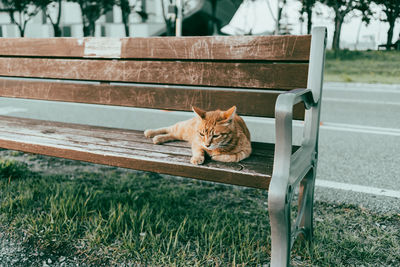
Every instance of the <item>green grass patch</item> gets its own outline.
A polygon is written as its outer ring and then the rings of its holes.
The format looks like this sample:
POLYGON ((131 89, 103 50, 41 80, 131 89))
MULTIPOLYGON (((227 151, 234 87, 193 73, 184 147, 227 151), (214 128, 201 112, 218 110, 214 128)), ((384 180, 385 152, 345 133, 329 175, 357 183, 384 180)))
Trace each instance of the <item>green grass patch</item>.
MULTIPOLYGON (((11 161, 3 161, 0 165, 0 224, 17 238, 23 237, 25 245, 53 255, 81 258, 83 262, 98 264, 110 264, 128 262, 153 266, 256 266, 268 263, 270 255, 270 233, 265 191, 233 187, 187 179, 164 177, 152 173, 130 172, 117 169, 99 173, 78 172, 62 175, 42 175, 29 171, 25 165, 11 161)), ((379 215, 353 206, 335 206, 317 201, 315 209, 315 245, 311 254, 297 244, 292 258, 298 266, 393 266, 400 261, 400 214, 379 215)))
POLYGON ((396 51, 355 51, 343 50, 338 53, 336 58, 333 51, 327 51, 324 76, 325 81, 334 82, 350 82, 373 83, 387 83, 391 84, 400 83, 400 52, 396 51))

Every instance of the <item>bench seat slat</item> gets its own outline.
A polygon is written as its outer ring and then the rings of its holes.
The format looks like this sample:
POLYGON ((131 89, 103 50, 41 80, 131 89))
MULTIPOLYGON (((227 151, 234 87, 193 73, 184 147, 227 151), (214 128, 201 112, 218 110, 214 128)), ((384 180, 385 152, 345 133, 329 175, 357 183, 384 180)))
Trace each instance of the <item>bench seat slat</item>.
POLYGON ((261 62, 207 62, 185 61, 112 60, 98 59, 59 59, 37 58, 22 58, 0 57, 0 76, 44 78, 101 81, 110 81, 161 84, 190 85, 209 86, 278 89, 285 89, 306 88, 307 82, 308 63, 282 63, 276 64, 261 62))
POLYGON ((224 60, 260 60, 305 61, 309 60, 310 44, 310 36, 302 35, 304 36, 247 36, 201 37, 199 36, 178 38, 174 37, 148 38, 96 38, 2 38, 0 45, 0 55, 42 57, 86 57, 129 58, 168 59, 201 59, 224 60))
POLYGON ((267 189, 271 178, 274 146, 270 144, 253 143, 254 152, 250 158, 238 163, 223 163, 208 160, 206 164, 201 166, 195 166, 189 163, 190 157, 190 147, 184 142, 172 142, 165 145, 155 145, 143 136, 143 132, 137 131, 80 125, 0 116, 0 146, 4 148, 65 158, 115 166, 182 176, 251 187, 267 189))
MULTIPOLYGON (((192 106, 196 106, 206 110, 226 109, 230 108, 234 103, 237 106, 239 114, 251 116, 274 117, 276 99, 280 92, 263 91, 259 90, 234 90, 227 88, 214 88, 208 89, 197 87, 184 87, 141 85, 90 84, 65 82, 4 79, 0 79, 0 96, 5 97, 72 102, 146 108, 153 108, 169 110, 176 110, 191 111, 192 106)), ((303 119, 304 115, 304 106, 300 104, 294 108, 294 119, 303 119)))
MULTIPOLYGON (((126 148, 133 148, 146 150, 146 148, 154 148, 154 145, 149 146, 149 139, 143 137, 143 131, 129 131, 128 135, 126 130, 116 128, 96 127, 96 135, 94 136, 88 127, 84 125, 74 124, 66 124, 71 125, 75 127, 62 127, 62 138, 75 139, 74 135, 78 135, 91 143, 97 143, 105 144, 112 147, 114 142, 118 142, 116 146, 122 146, 126 148), (111 134, 114 139, 109 139, 111 134), (136 141, 132 145, 132 139, 136 141)), ((50 139, 56 139, 61 130, 55 131, 55 127, 61 128, 57 126, 58 123, 46 121, 29 119, 24 119, 12 117, 5 117, 7 120, 7 126, 11 129, 21 129, 29 124, 29 128, 24 128, 24 135, 43 137, 50 139), (39 133, 36 129, 30 130, 38 125, 43 129, 39 133)), ((186 142, 169 142, 160 146, 156 146, 158 151, 165 153, 190 156, 191 154, 191 149, 186 142)), ((252 155, 263 156, 271 155, 273 153, 273 149, 270 144, 266 143, 253 142, 255 149, 252 155)), ((2 133, 11 132, 7 129, 3 129, 2 133)))

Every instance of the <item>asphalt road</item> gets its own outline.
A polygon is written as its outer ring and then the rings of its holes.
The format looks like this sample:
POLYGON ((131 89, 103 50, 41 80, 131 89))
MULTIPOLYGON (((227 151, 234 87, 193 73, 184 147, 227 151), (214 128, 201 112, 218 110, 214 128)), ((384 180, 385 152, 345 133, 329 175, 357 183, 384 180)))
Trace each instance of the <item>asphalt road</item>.
POLYGON ((378 85, 331 83, 325 83, 322 106, 319 150, 319 161, 317 179, 316 198, 336 202, 344 202, 359 205, 379 211, 391 211, 400 212, 400 85, 378 85))

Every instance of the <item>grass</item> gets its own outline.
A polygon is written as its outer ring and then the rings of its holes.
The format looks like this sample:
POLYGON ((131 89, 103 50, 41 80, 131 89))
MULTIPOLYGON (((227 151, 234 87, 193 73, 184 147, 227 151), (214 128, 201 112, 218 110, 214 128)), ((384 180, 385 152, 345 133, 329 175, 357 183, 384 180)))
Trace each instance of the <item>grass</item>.
MULTIPOLYGON (((267 195, 263 190, 246 189, 186 179, 163 177, 153 173, 133 172, 116 169, 100 172, 76 172, 46 175, 31 171, 26 164, 8 160, 0 162, 0 225, 16 238, 23 238, 25 246, 56 256, 79 257, 81 261, 94 265, 124 263, 128 262, 145 266, 262 266, 268 263, 270 255, 270 230, 266 203, 267 195)), ((358 207, 317 202, 315 206, 315 245, 310 253, 296 244, 292 262, 297 266, 394 266, 400 262, 400 214, 377 214, 358 207)))
POLYGON ((373 83, 377 83, 400 84, 400 51, 354 51, 344 50, 339 52, 338 56, 336 58, 333 51, 327 51, 326 58, 324 80, 331 82, 350 82, 373 83))

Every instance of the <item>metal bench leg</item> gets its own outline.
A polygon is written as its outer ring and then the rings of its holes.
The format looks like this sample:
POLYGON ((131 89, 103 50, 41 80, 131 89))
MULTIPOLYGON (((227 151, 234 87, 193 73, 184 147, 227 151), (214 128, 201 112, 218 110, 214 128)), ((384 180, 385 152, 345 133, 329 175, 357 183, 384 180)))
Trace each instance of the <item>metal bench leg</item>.
POLYGON ((301 237, 305 239, 309 243, 310 252, 312 252, 313 230, 313 202, 314 192, 315 174, 315 170, 313 167, 303 179, 300 184, 299 192, 298 207, 298 216, 295 223, 296 230, 301 234, 301 237))
POLYGON ((284 267, 289 266, 290 262, 291 236, 290 213, 290 201, 287 201, 291 198, 287 198, 286 191, 282 194, 277 194, 270 190, 268 198, 268 203, 270 219, 271 233, 271 267, 284 267))
POLYGON ((290 211, 293 192, 291 185, 287 188, 286 192, 279 192, 279 190, 270 190, 268 198, 271 232, 271 267, 290 266, 290 259, 291 249, 297 236, 300 235, 309 243, 310 253, 312 252, 313 230, 313 203, 315 176, 315 168, 312 168, 302 180, 300 184, 298 206, 298 215, 294 222, 293 229, 291 227, 291 215, 290 211))

